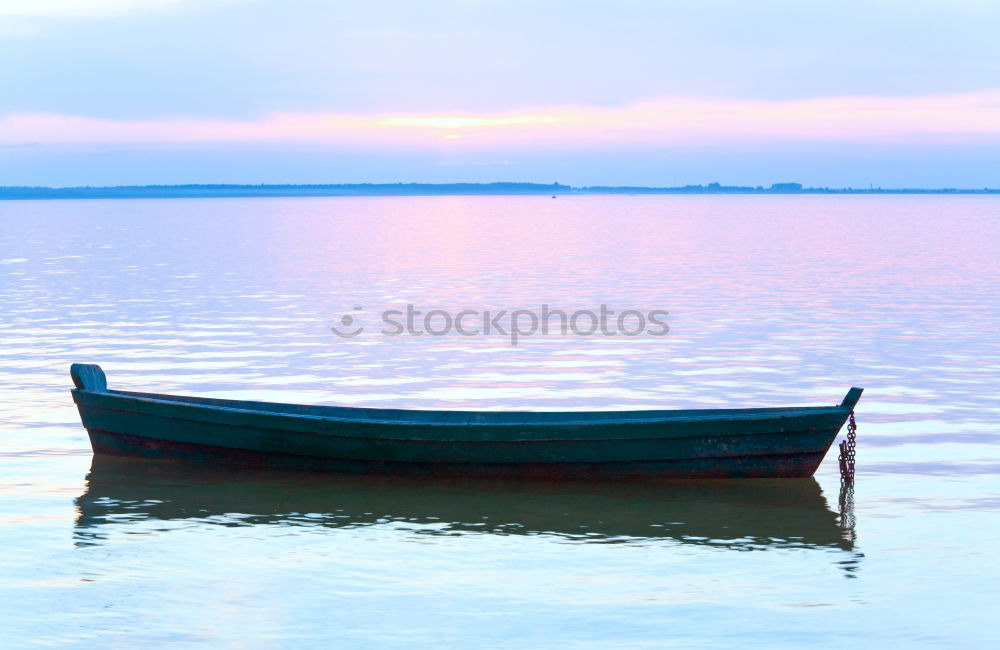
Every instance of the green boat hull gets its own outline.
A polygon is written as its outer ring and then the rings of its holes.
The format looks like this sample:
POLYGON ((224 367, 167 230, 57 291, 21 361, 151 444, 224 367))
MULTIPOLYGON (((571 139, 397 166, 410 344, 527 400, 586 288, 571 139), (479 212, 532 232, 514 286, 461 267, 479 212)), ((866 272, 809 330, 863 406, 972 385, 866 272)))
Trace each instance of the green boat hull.
POLYGON ((813 475, 859 398, 862 390, 854 387, 840 405, 824 407, 610 412, 499 412, 398 410, 294 405, 107 390, 103 372, 97 366, 74 364, 72 374, 77 387, 72 393, 96 454, 142 457, 275 468, 357 473, 574 478, 699 478, 806 477, 813 475))

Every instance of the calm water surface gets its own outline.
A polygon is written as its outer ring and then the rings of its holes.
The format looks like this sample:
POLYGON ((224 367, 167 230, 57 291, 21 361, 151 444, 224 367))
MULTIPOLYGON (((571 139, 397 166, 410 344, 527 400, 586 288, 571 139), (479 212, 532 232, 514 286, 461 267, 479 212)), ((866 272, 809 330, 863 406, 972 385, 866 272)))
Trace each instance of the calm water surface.
POLYGON ((0 623, 4 646, 119 647, 173 643, 196 647, 698 647, 991 646, 996 638, 1000 489, 1000 313, 1000 201, 992 197, 489 197, 149 200, 0 202, 0 623), (641 485, 407 480, 248 472, 93 458, 69 393, 68 364, 101 362, 114 388, 375 407, 573 410, 834 404, 852 384, 867 388, 859 408, 859 472, 853 507, 841 507, 835 454, 828 457, 813 480, 701 481, 641 485), (610 309, 669 310, 670 333, 665 337, 534 336, 513 347, 504 336, 379 336, 378 312, 410 303, 421 309, 610 309), (348 312, 366 331, 354 339, 338 338, 328 328, 348 312))

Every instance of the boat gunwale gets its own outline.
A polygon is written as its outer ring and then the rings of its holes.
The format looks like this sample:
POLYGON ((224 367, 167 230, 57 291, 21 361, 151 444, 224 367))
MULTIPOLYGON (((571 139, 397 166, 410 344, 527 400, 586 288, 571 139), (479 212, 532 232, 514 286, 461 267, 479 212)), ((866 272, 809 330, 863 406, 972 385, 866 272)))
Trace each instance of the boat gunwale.
POLYGON ((580 411, 491 411, 412 409, 395 409, 322 405, 311 405, 175 395, 114 390, 94 391, 76 388, 71 392, 99 396, 105 396, 142 403, 174 405, 214 412, 250 413, 303 421, 400 426, 461 427, 546 427, 583 426, 592 427, 673 422, 688 422, 764 420, 841 413, 847 414, 851 409, 842 405, 818 406, 664 410, 580 411), (249 405, 329 410, 329 414, 298 413, 251 407, 249 405), (335 412, 352 410, 400 414, 395 418, 381 418, 364 415, 353 416, 335 412), (199 400, 215 400, 248 405, 247 407, 204 403, 199 400), (405 419, 406 414, 426 414, 418 419, 405 419), (573 419, 558 419, 560 415, 567 417, 580 416, 573 419), (459 419, 432 419, 436 417, 459 419))

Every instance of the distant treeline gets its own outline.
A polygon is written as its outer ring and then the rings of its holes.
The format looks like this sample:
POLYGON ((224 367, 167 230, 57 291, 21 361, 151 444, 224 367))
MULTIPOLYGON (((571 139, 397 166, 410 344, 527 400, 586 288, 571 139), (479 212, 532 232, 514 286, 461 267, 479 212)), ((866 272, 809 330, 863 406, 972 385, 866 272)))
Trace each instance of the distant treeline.
POLYGON ((173 198, 244 197, 371 196, 478 195, 552 195, 631 194, 1000 194, 1000 189, 959 189, 953 188, 931 189, 900 188, 896 189, 872 188, 810 188, 797 183, 776 183, 768 187, 724 186, 717 183, 677 187, 595 186, 575 187, 554 183, 550 185, 532 183, 498 182, 494 183, 460 183, 438 184, 408 183, 384 184, 323 184, 289 185, 262 184, 258 185, 214 184, 164 185, 96 187, 0 187, 0 199, 173 198))

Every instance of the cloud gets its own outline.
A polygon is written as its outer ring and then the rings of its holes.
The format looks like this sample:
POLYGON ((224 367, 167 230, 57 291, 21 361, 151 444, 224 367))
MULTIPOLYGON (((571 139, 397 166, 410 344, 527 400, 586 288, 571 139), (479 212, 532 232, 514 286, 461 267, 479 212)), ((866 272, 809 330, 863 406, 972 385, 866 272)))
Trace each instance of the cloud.
POLYGON ((1000 90, 973 93, 914 97, 832 97, 789 101, 662 98, 616 107, 574 106, 537 107, 496 113, 357 114, 337 113, 279 113, 252 120, 221 120, 190 118, 162 118, 143 120, 117 120, 57 114, 12 114, 0 119, 0 143, 35 142, 50 144, 299 143, 420 150, 430 148, 487 149, 508 148, 545 149, 584 146, 602 147, 778 141, 791 142, 853 141, 883 143, 919 142, 930 139, 951 138, 960 141, 1000 136, 1000 90))
POLYGON ((237 2, 241 0, 155 0, 0 0, 0 17, 31 18, 101 18, 139 12, 147 12, 187 5, 197 6, 212 2, 237 2))

